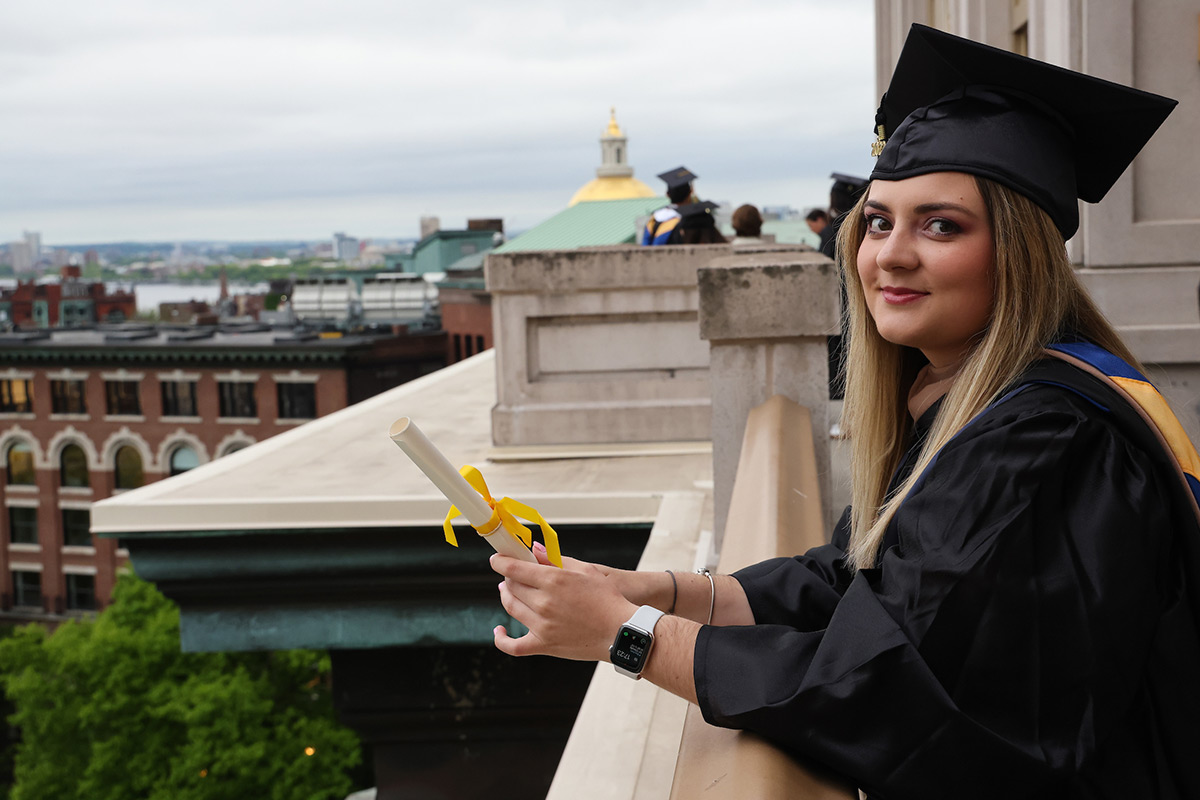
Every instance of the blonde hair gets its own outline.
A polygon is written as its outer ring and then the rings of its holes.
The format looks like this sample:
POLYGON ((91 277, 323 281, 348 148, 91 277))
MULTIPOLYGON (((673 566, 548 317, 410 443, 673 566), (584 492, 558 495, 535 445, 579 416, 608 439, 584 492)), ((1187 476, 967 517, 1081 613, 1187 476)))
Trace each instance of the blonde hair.
POLYGON ((851 338, 843 367, 846 379, 842 427, 850 435, 852 492, 851 532, 847 561, 853 569, 874 567, 887 524, 937 452, 975 416, 985 409, 1037 359, 1048 344, 1065 337, 1082 336, 1137 366, 1136 361, 1090 298, 1070 265, 1063 239, 1048 214, 1023 195, 987 179, 975 177, 991 223, 994 249, 993 281, 994 303, 989 323, 967 355, 958 376, 944 399, 910 476, 888 496, 888 485, 904 454, 912 424, 907 408, 907 394, 924 357, 916 350, 888 342, 880 336, 867 308, 857 269, 857 254, 867 228, 863 209, 870 191, 864 193, 841 227, 838 238, 839 261, 846 281, 851 338))

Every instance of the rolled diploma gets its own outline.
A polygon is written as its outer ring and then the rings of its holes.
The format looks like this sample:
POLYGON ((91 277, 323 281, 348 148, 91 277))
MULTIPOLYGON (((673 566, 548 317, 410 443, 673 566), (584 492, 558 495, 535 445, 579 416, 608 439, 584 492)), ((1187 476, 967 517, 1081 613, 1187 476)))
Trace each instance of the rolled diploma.
MULTIPOLYGON (((492 510, 486 501, 462 476, 430 441, 409 417, 400 417, 389 428, 389 436, 412 461, 477 530, 487 524, 492 518, 492 510)), ((479 533, 497 552, 522 560, 536 563, 536 558, 526 546, 499 523, 492 531, 479 533)))

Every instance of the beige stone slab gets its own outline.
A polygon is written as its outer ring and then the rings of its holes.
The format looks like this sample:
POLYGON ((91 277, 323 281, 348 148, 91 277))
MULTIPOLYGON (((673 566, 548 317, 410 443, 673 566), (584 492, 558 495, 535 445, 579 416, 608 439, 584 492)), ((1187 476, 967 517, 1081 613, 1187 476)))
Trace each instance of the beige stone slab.
MULTIPOLYGON (((680 739, 689 703, 647 682, 635 681, 616 673, 610 664, 600 663, 597 669, 574 725, 546 800, 647 800, 669 796, 680 739)), ((680 492, 665 496, 638 568, 642 570, 687 569, 694 563, 709 505, 705 492, 680 492)))
POLYGON ((410 416, 454 465, 471 464, 480 468, 495 496, 509 495, 534 505, 556 524, 653 521, 664 492, 694 490, 695 481, 711 479, 710 457, 703 452, 651 456, 620 454, 590 458, 492 463, 487 459, 492 446, 489 411, 495 396, 495 365, 492 350, 183 474, 107 499, 93 506, 92 521, 95 532, 264 529, 327 527, 425 526, 440 523, 448 503, 386 435, 390 424, 400 416, 410 416))

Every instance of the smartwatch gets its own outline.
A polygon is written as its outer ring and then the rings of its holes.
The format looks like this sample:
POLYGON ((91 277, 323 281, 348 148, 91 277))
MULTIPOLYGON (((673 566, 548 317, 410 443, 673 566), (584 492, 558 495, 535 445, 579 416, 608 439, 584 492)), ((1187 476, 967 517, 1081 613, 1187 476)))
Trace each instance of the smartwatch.
POLYGON ((635 679, 640 679, 654 642, 654 628, 664 612, 650 606, 644 605, 639 607, 629 620, 621 626, 609 651, 611 660, 617 672, 635 679))

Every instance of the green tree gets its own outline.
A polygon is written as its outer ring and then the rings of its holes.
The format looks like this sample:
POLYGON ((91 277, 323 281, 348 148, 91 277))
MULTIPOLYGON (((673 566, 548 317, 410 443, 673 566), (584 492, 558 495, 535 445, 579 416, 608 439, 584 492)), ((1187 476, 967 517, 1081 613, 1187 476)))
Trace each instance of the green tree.
POLYGON ((0 642, 0 680, 15 709, 9 721, 22 732, 15 759, 13 800, 69 799, 106 800, 223 800, 227 798, 273 798, 280 800, 342 798, 354 788, 348 773, 361 759, 357 735, 334 721, 328 683, 330 664, 327 654, 301 650, 260 653, 181 653, 178 609, 150 584, 128 575, 118 581, 111 605, 93 620, 67 622, 51 634, 32 624, 0 642))

